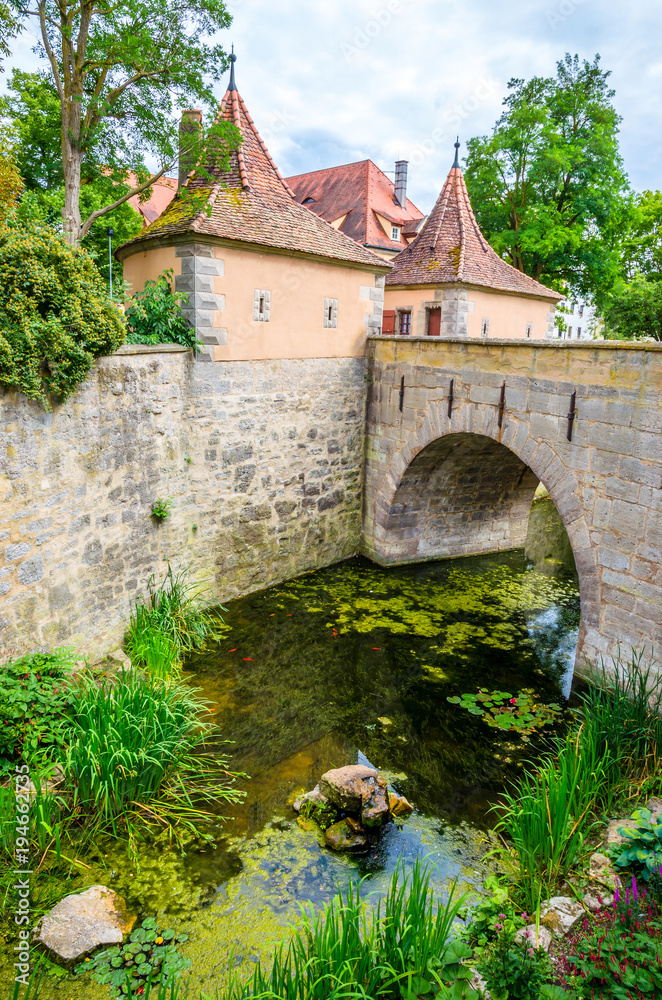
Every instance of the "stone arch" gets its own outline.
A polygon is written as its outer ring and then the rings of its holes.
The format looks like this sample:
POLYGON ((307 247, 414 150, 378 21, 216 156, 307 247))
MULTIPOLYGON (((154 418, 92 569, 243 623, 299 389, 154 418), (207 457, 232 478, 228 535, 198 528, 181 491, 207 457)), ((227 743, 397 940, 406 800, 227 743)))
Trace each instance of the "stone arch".
POLYGON ((581 623, 576 662, 580 661, 586 636, 600 628, 600 595, 597 554, 589 536, 576 477, 547 444, 530 436, 527 421, 510 416, 501 434, 493 408, 464 401, 448 421, 445 400, 430 404, 415 428, 394 446, 387 466, 379 471, 367 468, 367 495, 373 509, 366 512, 370 531, 364 535, 364 552, 381 565, 484 553, 523 546, 531 503, 538 481, 546 487, 568 533, 579 578, 581 605, 581 623), (446 497, 432 499, 430 487, 449 491, 446 497))

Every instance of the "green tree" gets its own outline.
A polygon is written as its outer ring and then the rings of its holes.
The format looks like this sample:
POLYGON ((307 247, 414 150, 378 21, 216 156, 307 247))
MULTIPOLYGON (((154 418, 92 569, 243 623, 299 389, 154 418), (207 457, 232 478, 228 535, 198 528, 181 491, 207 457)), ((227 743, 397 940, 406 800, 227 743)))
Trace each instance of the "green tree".
POLYGON ((606 335, 615 339, 633 340, 651 338, 662 342, 662 281, 649 280, 642 274, 636 274, 630 283, 621 283, 606 297, 603 309, 606 335))
MULTIPOLYGON (((66 241, 73 244, 83 239, 93 224, 136 194, 141 194, 174 165, 178 154, 178 133, 175 111, 192 103, 211 110, 215 107, 212 86, 228 66, 222 46, 209 41, 214 32, 228 27, 231 19, 222 0, 132 0, 125 4, 109 4, 104 0, 10 0, 10 9, 23 27, 29 22, 38 28, 60 107, 60 157, 64 184, 63 229, 66 241), (81 187, 83 164, 88 158, 104 166, 111 181, 125 184, 125 190, 83 218, 81 211, 81 187), (151 155, 160 165, 153 174, 145 167, 145 158, 151 155), (130 183, 129 170, 135 174, 137 183, 130 183)), ((202 170, 211 145, 216 161, 237 146, 240 137, 234 126, 224 121, 188 134, 185 152, 188 161, 202 170)))
POLYGON ((60 101, 55 87, 44 73, 30 73, 14 68, 8 84, 8 91, 0 100, 0 114, 9 121, 15 136, 18 167, 28 190, 52 190, 63 186, 63 173, 60 147, 61 117, 60 101))
POLYGON ((493 247, 517 269, 544 283, 590 296, 612 285, 618 273, 618 256, 615 238, 629 212, 628 185, 618 148, 619 117, 612 103, 614 92, 608 85, 609 72, 602 71, 598 55, 592 63, 567 55, 557 65, 556 78, 511 79, 504 103, 505 108, 491 135, 470 139, 466 161, 466 181, 479 224, 493 247))
POLYGON ((662 281, 662 193, 658 191, 646 191, 633 196, 628 226, 621 241, 621 273, 624 280, 632 281, 637 274, 644 275, 649 281, 662 281))

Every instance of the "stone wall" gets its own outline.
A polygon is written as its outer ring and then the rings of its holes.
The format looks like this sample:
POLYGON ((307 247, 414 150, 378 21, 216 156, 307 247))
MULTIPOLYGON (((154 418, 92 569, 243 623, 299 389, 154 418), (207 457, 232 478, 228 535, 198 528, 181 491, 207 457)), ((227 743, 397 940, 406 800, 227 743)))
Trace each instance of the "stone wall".
POLYGON ((579 576, 582 611, 578 664, 640 649, 651 661, 662 662, 662 346, 654 343, 509 341, 492 342, 470 339, 383 337, 370 339, 368 381, 370 388, 366 453, 363 552, 378 561, 389 562, 490 551, 506 543, 509 517, 517 528, 520 509, 538 478, 547 488, 568 532, 579 576), (568 441, 568 416, 573 391, 576 395, 576 418, 568 441), (505 380, 505 406, 501 429, 498 422, 501 387, 505 380), (451 378, 454 384, 451 417, 448 408, 451 378), (493 536, 503 528, 503 540, 493 536))
POLYGON ((11 391, 0 397, 0 642, 6 649, 69 644, 94 658, 119 644, 136 597, 152 574, 163 575, 167 558, 176 566, 189 566, 194 580, 207 581, 219 602, 356 554, 360 539, 365 380, 363 359, 276 360, 199 364, 187 351, 176 347, 127 347, 97 363, 91 375, 71 400, 51 413, 11 391), (159 525, 150 514, 154 500, 171 496, 175 504, 171 518, 159 525))

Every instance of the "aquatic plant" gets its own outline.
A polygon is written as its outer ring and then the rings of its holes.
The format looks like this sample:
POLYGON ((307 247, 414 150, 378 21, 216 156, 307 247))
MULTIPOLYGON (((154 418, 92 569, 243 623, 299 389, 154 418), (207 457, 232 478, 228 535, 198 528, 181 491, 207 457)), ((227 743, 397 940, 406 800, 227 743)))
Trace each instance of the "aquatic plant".
POLYGON ((185 684, 172 682, 168 684, 130 673, 117 685, 86 683, 77 703, 70 745, 66 752, 65 769, 75 785, 74 806, 86 815, 89 823, 109 826, 115 834, 119 826, 128 827, 138 816, 144 823, 174 829, 178 824, 193 829, 195 823, 207 815, 199 806, 201 800, 237 801, 243 796, 233 788, 234 775, 226 769, 226 758, 208 750, 206 744, 212 728, 200 721, 206 707, 185 684))
POLYGON ((168 570, 162 582, 156 586, 155 576, 151 576, 147 586, 148 593, 147 598, 138 600, 125 639, 126 650, 134 663, 148 668, 153 667, 156 675, 161 676, 180 664, 184 658, 194 652, 202 652, 209 643, 217 641, 225 629, 218 607, 214 608, 204 599, 199 586, 187 581, 187 572, 183 568, 175 572, 168 563, 168 570))
POLYGON ((537 769, 522 776, 517 786, 505 794, 503 807, 494 807, 502 812, 496 829, 506 835, 517 862, 519 871, 518 891, 527 909, 533 912, 572 870, 582 856, 586 835, 592 821, 592 813, 605 780, 605 750, 583 745, 580 732, 572 732, 556 743, 556 753, 547 757, 537 769))
POLYGON ((517 696, 501 691, 480 691, 476 694, 465 693, 460 696, 447 697, 447 701, 469 711, 472 715, 480 716, 488 726, 505 730, 514 730, 525 736, 537 729, 542 729, 555 723, 562 714, 560 706, 556 703, 546 704, 537 700, 541 697, 530 688, 521 690, 517 696))
POLYGON ((470 988, 471 971, 465 963, 472 951, 462 941, 451 941, 453 925, 464 902, 464 897, 456 897, 454 885, 445 904, 435 903, 429 885, 430 871, 417 860, 410 876, 404 877, 400 864, 394 873, 387 893, 374 909, 362 903, 358 886, 351 885, 320 912, 307 910, 289 945, 277 949, 270 972, 258 964, 251 979, 243 983, 233 972, 226 1000, 268 1000, 326 1000, 382 998, 386 1000, 412 1000, 429 995, 452 996, 458 1000, 478 1000, 478 992, 470 988))
POLYGON ((132 931, 127 941, 121 946, 110 947, 97 952, 76 967, 76 974, 90 974, 100 985, 109 985, 113 997, 144 996, 147 988, 171 986, 179 979, 182 971, 190 967, 192 961, 183 957, 176 946, 188 940, 188 935, 169 929, 158 931, 155 918, 146 918, 140 927, 132 931))

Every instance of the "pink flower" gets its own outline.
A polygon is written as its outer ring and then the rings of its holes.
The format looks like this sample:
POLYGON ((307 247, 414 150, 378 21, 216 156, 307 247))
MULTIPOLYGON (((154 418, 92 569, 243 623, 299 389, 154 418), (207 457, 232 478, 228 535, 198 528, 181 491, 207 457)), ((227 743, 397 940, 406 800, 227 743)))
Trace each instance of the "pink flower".
POLYGON ((511 698, 510 700, 510 704, 516 704, 517 699, 515 698, 511 698))

